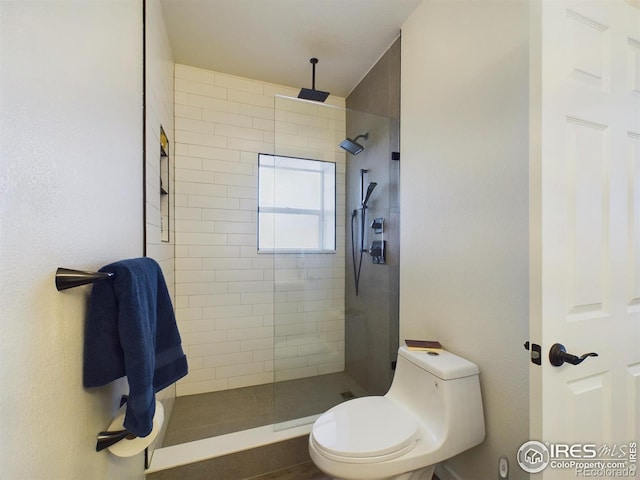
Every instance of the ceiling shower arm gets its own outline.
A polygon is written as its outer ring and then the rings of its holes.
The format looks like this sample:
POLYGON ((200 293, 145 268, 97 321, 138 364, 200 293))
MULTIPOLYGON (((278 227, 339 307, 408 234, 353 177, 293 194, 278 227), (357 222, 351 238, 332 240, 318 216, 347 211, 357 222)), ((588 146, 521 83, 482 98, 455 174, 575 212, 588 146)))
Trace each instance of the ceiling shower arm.
POLYGON ((316 58, 311 58, 310 61, 312 65, 312 90, 315 90, 315 83, 316 67, 317 62, 318 64, 318 59, 316 58))

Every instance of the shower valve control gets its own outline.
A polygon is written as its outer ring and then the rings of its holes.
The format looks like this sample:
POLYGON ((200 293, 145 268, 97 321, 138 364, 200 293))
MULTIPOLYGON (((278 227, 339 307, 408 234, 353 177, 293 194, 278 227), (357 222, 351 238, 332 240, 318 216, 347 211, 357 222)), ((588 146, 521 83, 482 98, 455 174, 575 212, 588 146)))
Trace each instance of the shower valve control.
POLYGON ((376 218, 372 221, 371 226, 372 230, 373 229, 375 234, 380 234, 384 233, 384 218, 376 218))
POLYGON ((385 249, 386 245, 386 241, 373 241, 368 251, 372 258, 372 263, 377 264, 385 264, 386 262, 385 249))

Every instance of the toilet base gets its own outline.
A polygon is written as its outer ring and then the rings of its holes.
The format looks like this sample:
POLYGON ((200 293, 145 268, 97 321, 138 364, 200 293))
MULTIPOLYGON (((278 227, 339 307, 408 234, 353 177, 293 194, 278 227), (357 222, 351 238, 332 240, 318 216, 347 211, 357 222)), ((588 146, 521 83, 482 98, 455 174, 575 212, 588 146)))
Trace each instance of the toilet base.
MULTIPOLYGON (((436 465, 433 465, 410 472, 407 472, 396 476, 383 478, 373 479, 371 480, 432 480, 436 465)), ((333 480, 344 480, 344 479, 333 477, 333 480)))
POLYGON ((435 469, 435 465, 430 465, 432 466, 427 467, 414 471, 405 473, 400 475, 401 476, 392 477, 392 480, 432 480, 435 469))

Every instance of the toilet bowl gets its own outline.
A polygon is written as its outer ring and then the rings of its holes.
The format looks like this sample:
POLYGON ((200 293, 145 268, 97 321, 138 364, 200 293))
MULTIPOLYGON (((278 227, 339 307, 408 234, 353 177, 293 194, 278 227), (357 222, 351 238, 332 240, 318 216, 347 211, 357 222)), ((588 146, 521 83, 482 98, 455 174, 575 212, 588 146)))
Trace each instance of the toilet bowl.
POLYGON ((485 434, 483 410, 480 389, 478 367, 471 362, 444 350, 437 353, 409 350, 403 345, 399 350, 397 366, 391 387, 386 395, 357 398, 338 405, 324 413, 315 421, 309 439, 309 455, 319 469, 339 480, 430 480, 437 464, 481 443, 485 434))

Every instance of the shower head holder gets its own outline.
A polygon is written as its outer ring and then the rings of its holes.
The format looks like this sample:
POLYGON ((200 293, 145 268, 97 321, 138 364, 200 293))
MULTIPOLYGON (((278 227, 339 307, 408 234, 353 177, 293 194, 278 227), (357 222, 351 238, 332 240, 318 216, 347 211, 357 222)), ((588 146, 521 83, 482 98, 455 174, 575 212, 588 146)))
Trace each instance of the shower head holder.
POLYGON ((360 138, 367 140, 369 136, 368 132, 355 136, 355 139, 347 138, 340 143, 339 146, 353 155, 357 155, 364 150, 364 146, 357 142, 360 138))

